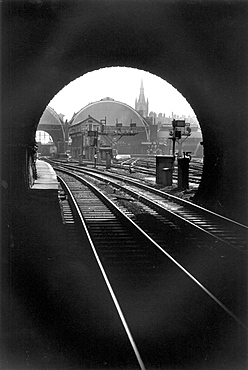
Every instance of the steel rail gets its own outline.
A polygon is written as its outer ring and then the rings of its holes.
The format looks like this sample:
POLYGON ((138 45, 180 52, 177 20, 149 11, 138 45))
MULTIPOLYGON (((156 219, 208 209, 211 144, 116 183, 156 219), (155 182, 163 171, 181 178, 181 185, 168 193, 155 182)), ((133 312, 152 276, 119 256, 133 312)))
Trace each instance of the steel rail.
MULTIPOLYGON (((237 222, 220 215, 184 200, 167 193, 165 193, 157 189, 152 188, 144 184, 141 184, 138 180, 134 180, 121 175, 112 174, 108 173, 106 174, 94 169, 77 169, 73 168, 75 171, 93 174, 90 175, 112 184, 114 186, 122 189, 138 199, 142 199, 148 203, 149 202, 156 203, 156 206, 162 210, 168 212, 186 222, 192 226, 195 227, 218 240, 236 249, 245 254, 248 252, 238 247, 233 243, 231 243, 226 239, 218 235, 218 228, 215 232, 207 230, 207 227, 214 227, 210 223, 210 221, 213 222, 215 218, 218 222, 227 223, 231 226, 240 228, 243 232, 247 233, 248 227, 237 222), (189 209, 181 210, 170 210, 168 207, 168 203, 165 208, 159 201, 152 198, 148 200, 148 195, 144 196, 141 193, 137 194, 137 190, 135 191, 122 185, 110 180, 109 178, 112 178, 116 180, 121 181, 120 180, 131 185, 142 189, 151 193, 159 196, 165 199, 169 199, 174 204, 180 204, 187 207, 189 209), (209 218, 209 224, 205 225, 205 229, 202 225, 202 219, 197 220, 196 218, 205 216, 206 214, 209 218), (182 214, 190 211, 191 210, 201 212, 197 215, 193 215, 186 217, 182 214)), ((225 232, 229 232, 231 231, 226 229, 225 232)), ((219 227, 223 227, 223 225, 219 225, 219 227)))
MULTIPOLYGON (((108 172, 107 175, 113 178, 117 180, 122 180, 126 182, 126 183, 135 184, 141 188, 149 191, 159 195, 165 199, 169 199, 178 203, 185 204, 193 209, 198 209, 205 213, 213 216, 236 225, 237 226, 246 229, 248 232, 248 226, 240 223, 234 220, 232 220, 224 216, 202 207, 196 204, 194 204, 184 199, 178 197, 174 195, 151 187, 145 184, 140 183, 139 180, 134 179, 130 179, 130 177, 119 174, 115 174, 108 172)), ((70 168, 75 171, 81 172, 85 172, 85 171, 89 172, 102 174, 106 175, 107 174, 97 169, 89 168, 81 168, 77 166, 72 166, 69 164, 64 165, 67 169, 70 168)))
POLYGON ((126 219, 134 228, 148 240, 165 255, 169 259, 182 271, 196 284, 216 303, 230 316, 239 324, 245 329, 247 330, 246 324, 235 314, 225 305, 213 294, 199 281, 186 269, 167 252, 155 241, 141 228, 132 220, 117 207, 113 201, 112 201, 105 195, 95 186, 87 180, 76 174, 62 169, 55 169, 65 173, 73 177, 86 184, 89 188, 93 190, 95 194, 99 194, 102 199, 104 199, 104 203, 110 205, 112 209, 116 209, 116 212, 120 213, 122 218, 126 219))
POLYGON ((72 203, 73 207, 77 211, 77 216, 82 224, 88 239, 96 260, 101 272, 106 284, 119 316, 127 335, 134 352, 137 360, 141 369, 142 370, 146 370, 145 366, 131 332, 125 318, 121 308, 114 291, 104 268, 99 257, 91 237, 80 209, 70 189, 64 180, 59 176, 57 176, 59 181, 63 187, 66 191, 72 203))

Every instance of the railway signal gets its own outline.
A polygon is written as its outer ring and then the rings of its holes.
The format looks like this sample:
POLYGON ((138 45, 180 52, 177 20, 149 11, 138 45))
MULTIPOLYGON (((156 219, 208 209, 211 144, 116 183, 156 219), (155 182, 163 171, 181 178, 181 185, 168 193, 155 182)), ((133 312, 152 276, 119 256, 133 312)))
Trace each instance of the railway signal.
POLYGON ((173 146, 172 153, 174 157, 175 155, 175 143, 178 142, 179 146, 179 155, 181 158, 181 154, 182 136, 186 136, 186 137, 190 136, 191 132, 190 123, 186 122, 184 121, 186 120, 177 120, 173 119, 172 124, 172 128, 169 133, 170 136, 172 136, 168 138, 173 141, 173 146))
POLYGON ((89 126, 88 131, 86 128, 85 134, 89 137, 88 141, 84 143, 82 141, 82 151, 87 145, 94 148, 94 154, 95 152, 94 158, 95 168, 96 166, 96 162, 98 157, 97 155, 99 144, 101 145, 101 137, 105 137, 108 141, 108 147, 104 147, 100 148, 102 154, 104 151, 104 155, 106 158, 106 168, 110 168, 112 155, 113 146, 115 146, 118 141, 124 136, 134 136, 138 134, 136 127, 137 126, 135 122, 130 121, 130 128, 124 127, 123 128, 123 124, 116 119, 115 130, 107 131, 106 128, 106 118, 99 121, 100 125, 96 127, 89 126))

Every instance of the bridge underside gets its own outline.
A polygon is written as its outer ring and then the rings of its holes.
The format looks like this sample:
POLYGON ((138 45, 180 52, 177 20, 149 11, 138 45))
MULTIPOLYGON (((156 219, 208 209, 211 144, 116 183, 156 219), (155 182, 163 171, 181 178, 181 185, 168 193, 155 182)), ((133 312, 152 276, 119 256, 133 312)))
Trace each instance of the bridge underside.
POLYGON ((61 126, 56 125, 40 124, 39 124, 37 128, 37 130, 41 130, 47 132, 51 137, 55 145, 58 146, 58 142, 63 143, 64 143, 64 134, 61 126))
POLYGON ((3 105, 2 120, 3 158, 8 158, 8 163, 2 163, 3 179, 8 184, 9 196, 27 188, 27 173, 26 169, 27 153, 26 147, 34 142, 36 128, 43 111, 55 94, 71 81, 84 74, 95 69, 112 66, 124 66, 142 69, 153 73, 169 82, 184 95, 197 115, 203 135, 205 160, 203 178, 195 199, 199 203, 207 206, 227 216, 243 222, 247 222, 247 41, 247 4, 243 1, 188 2, 182 1, 171 2, 167 1, 137 2, 125 0, 116 2, 102 1, 71 1, 67 2, 41 1, 7 2, 2 5, 3 30, 3 105))

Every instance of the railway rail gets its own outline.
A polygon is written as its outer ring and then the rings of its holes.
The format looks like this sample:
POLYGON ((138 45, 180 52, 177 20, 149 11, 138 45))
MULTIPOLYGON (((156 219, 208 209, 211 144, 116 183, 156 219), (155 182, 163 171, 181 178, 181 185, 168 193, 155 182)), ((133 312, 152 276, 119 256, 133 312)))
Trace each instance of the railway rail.
MULTIPOLYGON (((156 171, 156 162, 155 158, 131 158, 125 161, 124 161, 119 164, 120 167, 128 168, 131 166, 134 171, 138 171, 142 173, 145 173, 149 175, 155 175, 156 171)), ((198 161, 194 159, 190 162, 189 167, 189 180, 191 183, 199 185, 201 180, 202 175, 203 165, 201 161, 198 161)), ((177 171, 178 172, 177 162, 175 162, 174 167, 173 176, 173 180, 176 181, 178 177, 177 171)))
POLYGON ((95 169, 86 168, 82 169, 72 166, 67 166, 65 167, 79 173, 89 174, 99 180, 104 181, 108 184, 125 192, 127 192, 132 196, 144 201, 149 205, 153 204, 156 209, 160 209, 180 218, 184 221, 192 225, 214 237, 215 239, 223 242, 226 244, 238 249, 247 254, 247 245, 248 227, 203 208, 173 195, 154 188, 124 175, 110 173, 108 170, 103 172, 95 169))
MULTIPOLYGON (((131 191, 129 187, 129 197, 120 194, 116 197, 116 187, 108 182, 107 189, 112 187, 113 193, 106 192, 106 186, 103 182, 103 176, 93 179, 96 184, 92 185, 92 173, 84 171, 83 177, 69 172, 65 173, 63 169, 59 167, 58 172, 69 185, 71 192, 63 185, 67 194, 71 193, 75 195, 77 206, 83 220, 95 254, 112 295, 121 320, 125 319, 124 326, 140 367, 144 370, 145 364, 151 361, 147 353, 143 348, 141 339, 142 325, 137 327, 137 321, 134 322, 133 311, 137 315, 142 314, 136 310, 142 304, 146 307, 144 299, 144 290, 140 293, 140 287, 164 281, 162 276, 170 271, 170 274, 179 273, 182 280, 186 279, 190 287, 190 291, 196 291, 203 305, 213 305, 218 312, 232 320, 238 325, 245 329, 246 285, 244 280, 246 265, 243 248, 231 248, 232 243, 204 234, 202 228, 193 229, 192 221, 185 223, 181 216, 175 220, 175 216, 169 211, 159 211, 158 202, 155 208, 139 195, 137 200, 131 193, 134 200, 130 201, 131 191), (240 302, 233 302, 232 294, 236 289, 240 289, 240 302), (216 268, 222 275, 213 277, 211 273, 213 260, 216 268), (223 285, 223 271, 229 279, 228 290, 223 285), (192 264, 192 257, 197 263, 198 268, 192 264), (134 291, 139 294, 134 298, 134 291), (98 193, 101 187, 103 192, 98 193), (135 201, 135 212, 133 205, 135 201), (199 263, 201 267, 199 272, 199 263)), ((162 289, 165 295, 172 290, 165 285, 162 289)), ((169 302, 165 299, 162 304, 168 309, 169 302)))
MULTIPOLYGON (((121 169, 128 171, 136 172, 149 175, 148 176, 156 176, 156 162, 154 157, 150 158, 146 158, 146 159, 137 157, 139 158, 131 158, 126 160, 113 162, 111 166, 112 168, 121 169)), ((199 186, 201 180, 203 167, 203 163, 195 160, 191 160, 189 167, 189 182, 195 186, 199 186)), ((178 178, 178 169, 176 161, 174 167, 172 176, 173 178, 173 182, 176 182, 178 178)), ((97 163, 97 167, 104 168, 107 166, 103 163, 97 163)), ((85 161, 85 164, 91 165, 94 163, 90 161, 85 161)), ((61 162, 60 160, 56 162, 61 162)))

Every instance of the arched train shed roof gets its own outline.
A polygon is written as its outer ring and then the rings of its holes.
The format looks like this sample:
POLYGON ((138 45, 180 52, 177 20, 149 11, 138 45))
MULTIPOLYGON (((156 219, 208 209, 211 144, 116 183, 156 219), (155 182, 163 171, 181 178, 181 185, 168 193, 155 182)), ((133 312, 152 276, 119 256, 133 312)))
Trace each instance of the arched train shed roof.
POLYGON ((47 106, 43 113, 41 117, 38 125, 57 125, 61 126, 62 122, 60 117, 59 116, 54 110, 54 109, 49 106, 47 106))
POLYGON ((106 98, 99 101, 94 102, 89 104, 76 113, 72 121, 71 125, 75 125, 84 120, 90 115, 99 121, 106 118, 106 126, 116 126, 116 120, 124 126, 130 126, 130 122, 136 123, 136 126, 139 127, 147 128, 148 126, 147 122, 141 117, 139 113, 130 106, 124 103, 115 100, 110 98, 106 98))

